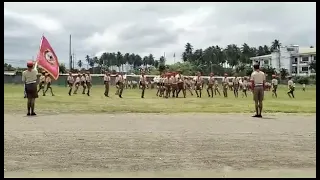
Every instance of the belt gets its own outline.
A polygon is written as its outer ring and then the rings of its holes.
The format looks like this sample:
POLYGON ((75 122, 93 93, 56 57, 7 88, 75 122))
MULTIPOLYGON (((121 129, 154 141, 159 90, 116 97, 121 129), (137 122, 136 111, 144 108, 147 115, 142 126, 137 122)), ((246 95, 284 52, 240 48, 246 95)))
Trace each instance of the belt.
POLYGON ((33 81, 29 82, 24 83, 26 84, 32 84, 36 83, 36 81, 33 81))
POLYGON ((255 84, 255 87, 263 86, 263 84, 255 84))

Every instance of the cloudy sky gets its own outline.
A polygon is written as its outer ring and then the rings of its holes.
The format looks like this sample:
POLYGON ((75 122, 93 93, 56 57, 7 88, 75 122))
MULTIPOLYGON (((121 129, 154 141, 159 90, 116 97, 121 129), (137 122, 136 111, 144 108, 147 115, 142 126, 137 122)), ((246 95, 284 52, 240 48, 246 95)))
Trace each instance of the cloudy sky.
POLYGON ((44 33, 56 52, 60 62, 67 63, 69 48, 69 34, 72 34, 72 47, 78 59, 84 59, 85 55, 98 55, 102 52, 114 52, 119 51, 123 52, 138 53, 142 56, 152 53, 158 59, 165 51, 168 63, 173 63, 173 54, 176 53, 176 61, 181 59, 180 55, 184 49, 184 45, 189 42, 196 48, 204 48, 210 45, 218 45, 223 46, 234 43, 240 45, 245 42, 253 46, 257 46, 266 44, 270 45, 274 39, 279 39, 282 44, 297 44, 301 46, 315 45, 316 39, 316 3, 193 3, 29 3, 23 3, 4 3, 4 56, 10 63, 14 61, 24 62, 36 55, 42 33, 44 33))

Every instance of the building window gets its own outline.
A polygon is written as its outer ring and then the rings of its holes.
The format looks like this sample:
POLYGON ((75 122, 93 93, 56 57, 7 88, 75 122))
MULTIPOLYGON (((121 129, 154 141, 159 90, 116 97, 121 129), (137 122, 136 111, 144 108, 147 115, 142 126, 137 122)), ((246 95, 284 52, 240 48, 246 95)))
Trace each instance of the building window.
POLYGON ((308 62, 309 61, 309 57, 302 57, 302 61, 304 62, 308 62))
POLYGON ((296 64, 298 60, 298 59, 299 58, 294 58, 293 62, 291 63, 296 64))
POLYGON ((316 60, 316 56, 314 56, 313 60, 316 60))
POLYGON ((297 67, 295 66, 294 68, 293 66, 292 73, 295 73, 293 74, 297 73, 297 67))
POLYGON ((264 60, 264 65, 269 65, 269 61, 268 60, 264 60))
POLYGON ((308 72, 309 67, 308 69, 308 67, 303 67, 301 68, 302 72, 308 72))

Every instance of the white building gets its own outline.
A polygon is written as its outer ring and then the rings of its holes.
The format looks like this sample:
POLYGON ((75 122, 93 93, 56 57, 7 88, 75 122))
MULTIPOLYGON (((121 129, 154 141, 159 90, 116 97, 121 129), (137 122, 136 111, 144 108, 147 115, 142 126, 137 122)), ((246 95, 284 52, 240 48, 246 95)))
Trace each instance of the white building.
POLYGON ((309 64, 314 60, 316 60, 316 48, 304 48, 300 47, 297 45, 293 45, 289 46, 281 47, 279 51, 275 52, 273 52, 269 55, 260 56, 249 58, 252 60, 252 64, 256 63, 256 62, 260 63, 261 68, 262 67, 269 67, 267 66, 274 68, 278 73, 283 68, 288 70, 289 75, 296 76, 306 76, 315 75, 315 72, 312 71, 309 64))

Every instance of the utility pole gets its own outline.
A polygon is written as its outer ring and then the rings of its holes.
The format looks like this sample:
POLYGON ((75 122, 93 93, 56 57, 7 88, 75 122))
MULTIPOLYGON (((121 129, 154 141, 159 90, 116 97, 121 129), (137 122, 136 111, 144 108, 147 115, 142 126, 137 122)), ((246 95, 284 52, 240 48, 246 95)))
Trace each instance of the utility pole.
POLYGON ((69 65, 70 71, 72 68, 72 60, 71 47, 71 35, 70 33, 69 40, 69 65))

